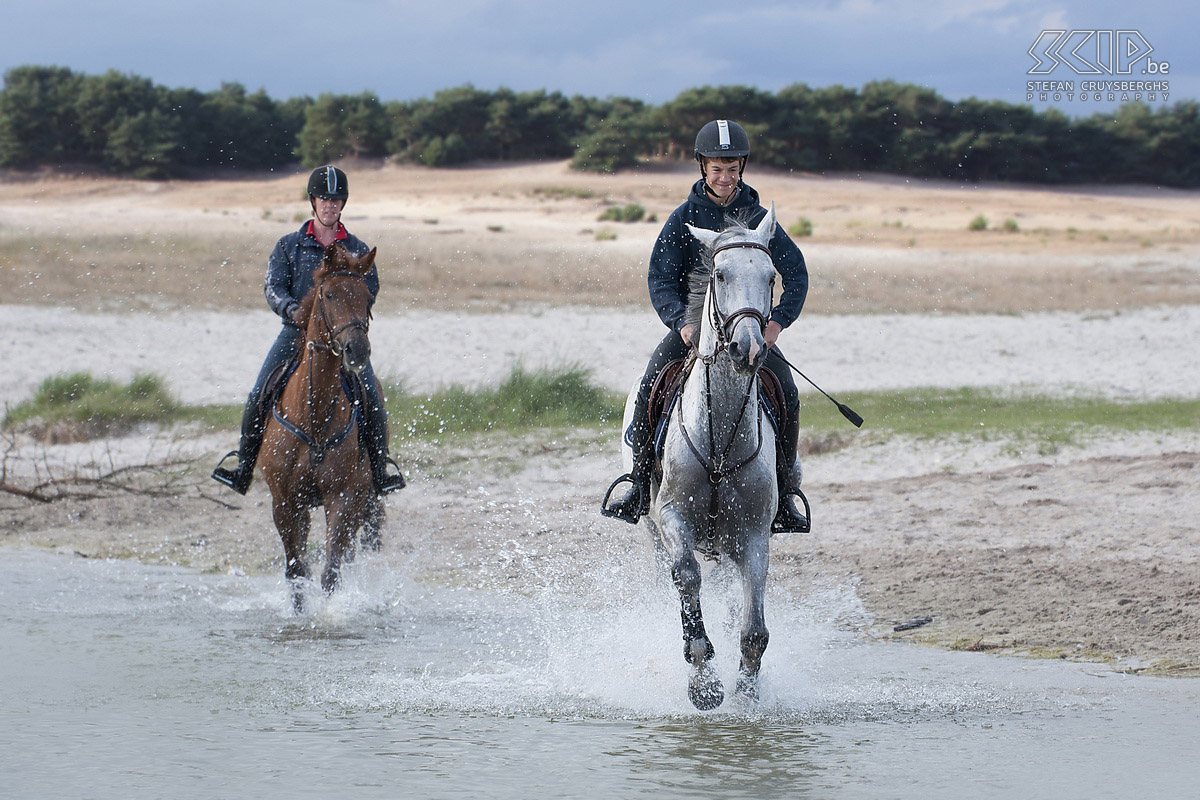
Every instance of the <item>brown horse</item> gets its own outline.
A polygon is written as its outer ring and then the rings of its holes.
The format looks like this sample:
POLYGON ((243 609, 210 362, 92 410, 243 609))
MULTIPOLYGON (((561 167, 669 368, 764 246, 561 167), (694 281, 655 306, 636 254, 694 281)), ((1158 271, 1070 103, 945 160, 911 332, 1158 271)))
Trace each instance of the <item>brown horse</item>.
POLYGON ((342 566, 354 558, 357 531, 364 527, 363 544, 377 550, 384 511, 382 502, 374 493, 368 455, 360 443, 357 377, 369 360, 370 295, 365 278, 375 262, 376 249, 357 259, 342 246, 334 244, 327 247, 322 264, 314 274, 314 287, 299 304, 307 323, 304 349, 267 421, 259 463, 272 495, 274 521, 282 541, 286 561, 285 574, 292 586, 294 607, 302 611, 301 579, 309 577, 306 555, 311 509, 324 505, 326 520, 326 563, 320 583, 327 593, 336 588, 342 566))

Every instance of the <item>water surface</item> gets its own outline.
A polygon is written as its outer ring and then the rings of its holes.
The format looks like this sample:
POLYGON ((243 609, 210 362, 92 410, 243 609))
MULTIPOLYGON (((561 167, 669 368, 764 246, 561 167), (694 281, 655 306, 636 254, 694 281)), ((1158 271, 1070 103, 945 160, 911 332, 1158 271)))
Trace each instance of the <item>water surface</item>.
MULTIPOLYGON (((729 701, 718 712, 698 713, 686 701, 682 643, 672 596, 641 576, 610 575, 608 593, 561 586, 521 590, 433 588, 400 567, 367 560, 356 564, 341 595, 314 598, 312 614, 295 616, 280 579, 210 574, 32 550, 4 549, 0 551, 0 775, 6 798, 246 797, 338 791, 349 797, 738 797, 887 798, 1191 796, 1200 782, 1200 682, 1125 676, 1097 666, 993 657, 859 641, 827 621, 854 598, 844 592, 798 599, 773 592, 767 608, 771 633, 759 704, 729 701)), ((705 597, 720 670, 730 686, 736 673, 733 590, 717 576, 705 597)))

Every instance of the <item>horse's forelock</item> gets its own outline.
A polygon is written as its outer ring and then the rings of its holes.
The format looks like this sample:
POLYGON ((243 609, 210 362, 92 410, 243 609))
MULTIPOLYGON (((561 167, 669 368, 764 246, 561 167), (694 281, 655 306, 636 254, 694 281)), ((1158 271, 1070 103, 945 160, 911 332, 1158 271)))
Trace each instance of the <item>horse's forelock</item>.
POLYGON ((727 242, 753 238, 755 232, 749 223, 754 209, 744 209, 732 214, 727 214, 720 234, 710 247, 703 248, 701 264, 689 274, 688 299, 685 317, 685 325, 691 325, 698 332, 702 322, 704 301, 713 267, 713 256, 715 251, 727 242))
POLYGON ((299 306, 303 318, 307 319, 311 314, 316 302, 317 288, 331 273, 345 271, 360 273, 365 277, 371 267, 373 260, 366 257, 355 257, 340 243, 326 249, 321 263, 313 273, 313 285, 299 302, 299 306))

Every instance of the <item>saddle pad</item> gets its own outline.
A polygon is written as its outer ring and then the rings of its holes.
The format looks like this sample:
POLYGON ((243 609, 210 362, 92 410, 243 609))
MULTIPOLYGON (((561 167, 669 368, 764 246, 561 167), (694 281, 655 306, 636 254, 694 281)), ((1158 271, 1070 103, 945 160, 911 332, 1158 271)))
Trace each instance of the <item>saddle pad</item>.
MULTIPOLYGON (((653 433, 652 444, 655 455, 656 469, 660 470, 668 420, 694 360, 680 359, 668 363, 656 379, 652 387, 649 414, 650 429, 653 433)), ((783 448, 783 443, 780 434, 788 422, 787 408, 781 384, 776 374, 766 367, 759 371, 758 394, 760 404, 775 432, 777 448, 783 448)))

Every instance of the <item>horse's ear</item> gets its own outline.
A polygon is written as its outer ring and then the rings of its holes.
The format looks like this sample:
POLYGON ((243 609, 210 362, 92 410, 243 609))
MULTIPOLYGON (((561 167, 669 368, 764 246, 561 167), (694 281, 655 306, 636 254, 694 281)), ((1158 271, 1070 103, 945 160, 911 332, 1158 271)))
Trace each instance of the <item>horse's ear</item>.
POLYGON ((324 256, 325 261, 331 263, 336 259, 337 251, 339 244, 335 241, 326 246, 324 256))
POLYGON ((689 223, 684 223, 689 232, 707 248, 711 248, 716 240, 721 234, 718 232, 696 227, 689 223))
POLYGON ((370 270, 373 267, 377 251, 377 247, 373 247, 360 261, 360 265, 363 269, 364 274, 370 270))
POLYGON ((755 231, 763 241, 764 244, 768 245, 775 232, 777 223, 774 204, 772 203, 767 213, 755 229, 755 231))

